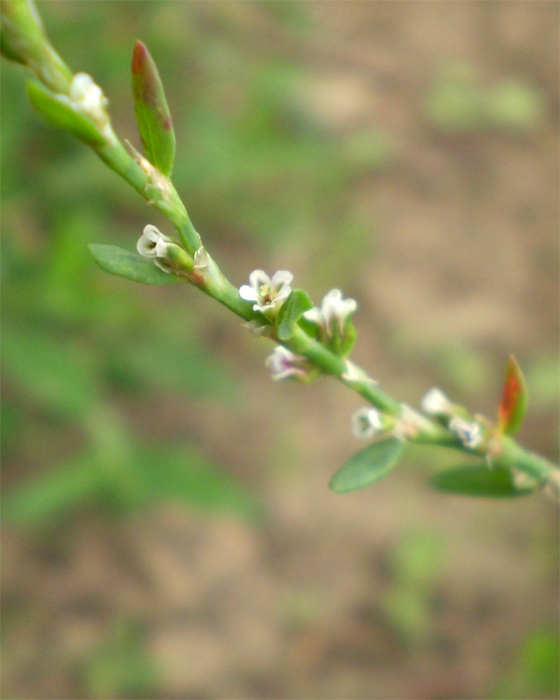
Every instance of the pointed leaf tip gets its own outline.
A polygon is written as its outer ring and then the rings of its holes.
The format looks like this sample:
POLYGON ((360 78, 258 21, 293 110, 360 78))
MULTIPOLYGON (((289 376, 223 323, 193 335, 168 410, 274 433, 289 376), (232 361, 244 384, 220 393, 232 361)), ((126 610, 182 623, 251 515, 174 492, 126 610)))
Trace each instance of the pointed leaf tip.
POLYGON ((175 151, 175 137, 171 117, 165 96, 162 82, 155 64, 146 46, 140 41, 135 42, 131 67, 132 75, 132 84, 135 106, 135 112, 139 131, 146 157, 161 173, 167 177, 172 173, 175 151))
POLYGON ((352 456, 333 476, 329 485, 330 489, 339 494, 343 494, 362 489, 372 484, 386 476, 396 467, 404 450, 404 442, 392 437, 374 443, 352 456))
POLYGON ((501 399, 498 410, 498 431, 505 434, 513 434, 517 432, 521 426, 527 409, 527 403, 528 397, 526 383, 522 372, 518 364, 513 355, 511 355, 506 366, 505 380, 501 399))

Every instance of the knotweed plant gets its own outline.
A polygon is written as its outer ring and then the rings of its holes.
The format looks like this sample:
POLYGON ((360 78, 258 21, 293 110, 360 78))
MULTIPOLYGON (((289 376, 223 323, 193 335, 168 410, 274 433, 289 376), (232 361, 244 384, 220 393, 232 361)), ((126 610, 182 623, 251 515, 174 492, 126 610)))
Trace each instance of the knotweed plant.
POLYGON ((195 229, 171 179, 176 145, 172 121, 157 68, 144 44, 138 41, 132 55, 132 85, 136 118, 144 152, 140 154, 127 142, 126 148, 114 132, 104 92, 87 73, 73 73, 51 45, 32 0, 2 0, 1 40, 3 56, 27 66, 34 75, 26 87, 30 103, 44 120, 80 139, 170 222, 174 233, 164 233, 148 222, 132 253, 113 246, 93 244, 89 246, 94 260, 104 271, 139 283, 155 285, 183 282, 200 290, 240 317, 255 336, 262 336, 277 345, 266 362, 273 380, 308 383, 322 374, 329 375, 360 395, 366 403, 348 421, 356 437, 370 442, 335 473, 329 487, 338 494, 365 488, 393 471, 412 442, 454 449, 476 459, 472 462, 450 468, 431 477, 430 485, 442 492, 500 497, 526 495, 540 488, 558 496, 559 470, 548 460, 523 448, 513 438, 526 413, 527 391, 522 373, 514 357, 508 359, 503 392, 494 421, 454 403, 438 387, 428 390, 418 410, 387 395, 373 378, 349 359, 357 337, 352 320, 359 304, 333 288, 317 307, 303 289, 295 288, 290 271, 277 271, 271 276, 262 270, 248 271, 248 283, 236 289, 221 271, 195 229))

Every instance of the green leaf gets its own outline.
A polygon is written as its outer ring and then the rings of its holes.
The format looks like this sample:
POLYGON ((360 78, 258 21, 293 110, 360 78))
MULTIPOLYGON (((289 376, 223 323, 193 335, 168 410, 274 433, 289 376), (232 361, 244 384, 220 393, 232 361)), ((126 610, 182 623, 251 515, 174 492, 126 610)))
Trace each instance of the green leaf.
POLYGON ((169 177, 172 171, 175 152, 175 137, 171 117, 165 96, 162 83, 156 66, 145 45, 137 40, 134 49, 132 63, 132 84, 135 106, 135 114, 142 143, 147 158, 164 176, 169 177))
POLYGON ((509 357, 506 369, 506 373, 502 396, 498 410, 498 431, 502 433, 511 435, 516 433, 520 428, 527 410, 527 403, 528 397, 526 383, 522 372, 513 355, 509 357))
POLYGON ((303 290, 297 289, 292 291, 288 298, 281 307, 276 320, 276 331, 277 335, 280 340, 288 340, 292 337, 295 327, 305 311, 307 311, 313 308, 313 304, 307 293, 303 290))
POLYGON ((394 468, 400 459, 404 449, 404 443, 396 438, 392 437, 374 443, 352 456, 332 477, 329 486, 334 492, 342 494, 362 489, 388 475, 394 468))
POLYGON ((159 285, 170 284, 178 281, 180 277, 171 273, 167 273, 156 266, 154 262, 141 256, 111 245, 92 244, 88 246, 95 261, 101 269, 111 274, 144 284, 153 285, 159 285))
POLYGON ((474 497, 487 497, 492 498, 515 497, 532 493, 538 485, 516 486, 513 473, 505 467, 490 467, 483 463, 472 465, 460 465, 436 474, 429 479, 428 485, 435 490, 446 493, 474 497))
POLYGON ((50 124, 75 136, 87 144, 93 146, 104 145, 105 138, 94 123, 75 108, 69 98, 64 95, 55 94, 39 83, 34 81, 27 81, 27 95, 32 105, 39 114, 43 118, 50 124))

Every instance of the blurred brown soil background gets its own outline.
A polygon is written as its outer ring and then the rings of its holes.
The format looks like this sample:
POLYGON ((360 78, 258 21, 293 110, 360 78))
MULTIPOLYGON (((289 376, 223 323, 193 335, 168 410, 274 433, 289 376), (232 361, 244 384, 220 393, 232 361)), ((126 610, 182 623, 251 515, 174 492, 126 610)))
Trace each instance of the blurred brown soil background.
MULTIPOLYGON (((557 508, 540 495, 503 503, 435 495, 423 486, 432 469, 454 463, 454 455, 416 451, 403 467, 374 487, 343 498, 328 491, 328 478, 359 445, 350 434, 349 417, 362 403, 334 383, 321 380, 310 386, 272 383, 262 363, 270 347, 243 334, 234 318, 215 311, 212 347, 242 377, 244 394, 234 409, 206 399, 163 397, 148 405, 122 399, 119 407, 139 429, 166 441, 188 432, 210 457, 263 497, 266 519, 258 527, 223 514, 215 517, 175 505, 158 505, 116 522, 95 511, 82 512, 48 535, 7 527, 3 531, 3 597, 12 624, 4 653, 3 698, 139 697, 141 690, 113 690, 110 661, 129 635, 136 635, 146 666, 156 668, 145 697, 178 698, 438 698, 544 697, 517 674, 525 641, 540 630, 558 630, 557 508), (417 570, 406 559, 419 557, 417 570)), ((389 168, 360 180, 347 196, 372 225, 372 256, 348 261, 345 280, 320 273, 323 252, 310 242, 280 245, 263 260, 261 251, 218 232, 215 255, 237 285, 255 268, 290 269, 317 300, 334 285, 359 301, 356 360, 371 370, 388 392, 414 405, 436 383, 472 408, 493 417, 506 357, 555 356, 558 346, 558 3, 528 2, 306 2, 314 30, 296 37, 272 20, 259 3, 193 3, 208 24, 225 15, 249 49, 294 57, 310 70, 302 104, 326 129, 344 135, 374 123, 391 134, 394 157, 389 168), (425 103, 440 64, 450 60, 472 66, 487 89, 510 77, 527 79, 544 96, 544 119, 531 133, 520 135, 492 130, 441 131, 426 118, 425 103), (474 363, 483 374, 448 387, 445 383, 461 363, 474 363)), ((519 437, 528 446, 557 458, 557 407, 535 408, 519 437)), ((167 12, 181 16, 182 3, 173 3, 167 12)))

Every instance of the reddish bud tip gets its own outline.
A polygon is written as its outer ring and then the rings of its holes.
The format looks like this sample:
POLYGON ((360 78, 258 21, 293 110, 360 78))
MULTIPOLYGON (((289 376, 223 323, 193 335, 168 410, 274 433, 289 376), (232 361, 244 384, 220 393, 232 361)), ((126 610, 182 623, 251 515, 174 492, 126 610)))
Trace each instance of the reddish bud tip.
POLYGON ((507 365, 504 385, 501 399, 498 410, 498 429, 502 432, 508 434, 514 434, 520 427, 526 411, 527 401, 527 392, 525 380, 521 370, 517 362, 513 356, 510 356, 507 365))

